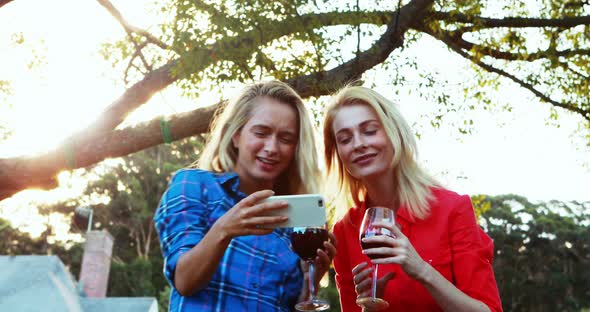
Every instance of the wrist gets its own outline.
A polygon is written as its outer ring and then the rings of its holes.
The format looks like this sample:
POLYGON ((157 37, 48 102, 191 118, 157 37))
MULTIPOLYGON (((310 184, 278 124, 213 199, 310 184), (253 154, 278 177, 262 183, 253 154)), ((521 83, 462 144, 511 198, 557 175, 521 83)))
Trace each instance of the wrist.
POLYGON ((432 282, 432 278, 433 268, 429 263, 423 262, 423 265, 421 270, 416 279, 421 283, 424 284, 429 284, 432 282))
POLYGON ((219 241, 217 241, 221 244, 229 244, 231 240, 233 237, 226 231, 224 229, 219 222, 219 219, 218 222, 214 223, 209 231, 209 233, 213 234, 219 241))

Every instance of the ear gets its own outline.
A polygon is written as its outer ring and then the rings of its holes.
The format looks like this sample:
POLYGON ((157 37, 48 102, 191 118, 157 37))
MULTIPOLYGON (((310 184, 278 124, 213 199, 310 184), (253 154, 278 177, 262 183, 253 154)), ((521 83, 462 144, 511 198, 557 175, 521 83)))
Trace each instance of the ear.
POLYGON ((238 130, 232 137, 232 143, 234 148, 239 149, 238 146, 239 146, 239 142, 241 134, 241 130, 238 130))

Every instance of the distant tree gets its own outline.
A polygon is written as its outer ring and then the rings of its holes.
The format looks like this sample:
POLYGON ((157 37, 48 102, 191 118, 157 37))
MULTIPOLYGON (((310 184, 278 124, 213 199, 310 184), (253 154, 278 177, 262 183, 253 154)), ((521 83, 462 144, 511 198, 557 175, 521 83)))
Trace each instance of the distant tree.
MULTIPOLYGON (((53 188, 58 185, 55 177, 60 171, 89 166, 106 158, 123 156, 164 142, 206 132, 217 102, 213 99, 208 107, 167 117, 167 126, 159 117, 134 126, 118 128, 128 115, 158 92, 175 83, 189 95, 230 85, 271 77, 288 82, 305 98, 327 95, 351 80, 361 78, 376 67, 390 74, 378 79, 400 90, 414 90, 440 105, 432 120, 435 125, 449 112, 473 109, 476 105, 487 109, 494 104, 486 94, 486 90, 500 87, 501 80, 527 91, 554 109, 552 115, 567 111, 579 117, 579 124, 587 130, 590 124, 590 58, 590 6, 584 0, 502 1, 478 0, 330 1, 273 1, 267 0, 189 1, 171 0, 154 2, 152 9, 161 13, 162 23, 150 26, 149 32, 130 24, 109 0, 97 0, 125 30, 125 38, 105 45, 103 51, 128 87, 88 128, 68 138, 61 146, 44 155, 0 159, 0 200, 26 188, 53 188), (452 54, 474 65, 465 85, 447 85, 435 70, 417 62, 404 52, 423 45, 424 40, 435 40, 453 52, 440 56, 440 62, 453 62, 452 54), (470 99, 480 99, 478 103, 450 100, 449 89, 470 99), (169 139, 161 135, 162 129, 169 129, 169 139), (402 74, 412 68, 415 78, 402 74)), ((18 0, 8 5, 19 5, 18 0)))
POLYGON ((52 235, 53 229, 49 226, 43 231, 39 237, 33 238, 27 233, 21 231, 13 227, 8 220, 0 218, 0 255, 57 255, 63 263, 68 267, 73 276, 78 276, 79 272, 79 265, 81 262, 83 250, 82 244, 67 244, 60 242, 49 243, 48 238, 52 235))
POLYGON ((494 240, 496 251, 494 262, 494 269, 505 311, 579 311, 584 308, 590 308, 590 202, 561 202, 555 201, 539 203, 532 203, 523 197, 515 195, 483 196, 478 203, 489 206, 481 217, 482 224, 494 240))
POLYGON ((162 273, 163 262, 158 239, 153 222, 153 216, 161 197, 167 186, 169 179, 176 170, 189 165, 197 159, 202 147, 202 139, 195 137, 166 145, 156 146, 120 159, 119 164, 99 174, 97 179, 89 184, 85 192, 87 199, 97 196, 106 196, 108 202, 92 206, 94 210, 93 229, 107 229, 114 238, 114 244, 108 292, 108 296, 154 296, 166 302, 167 298, 161 298, 160 293, 168 286, 162 273))

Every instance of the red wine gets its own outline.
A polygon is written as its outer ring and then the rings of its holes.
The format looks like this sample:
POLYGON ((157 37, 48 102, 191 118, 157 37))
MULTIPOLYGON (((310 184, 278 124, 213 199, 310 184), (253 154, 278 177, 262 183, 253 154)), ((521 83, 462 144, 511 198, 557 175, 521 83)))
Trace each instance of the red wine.
MULTIPOLYGON (((391 235, 379 233, 375 233, 371 232, 372 233, 365 233, 361 235, 361 245, 362 249, 378 248, 383 247, 389 247, 391 246, 383 243, 367 243, 362 241, 363 238, 368 237, 383 235, 384 235, 392 237, 391 235)), ((368 257, 372 259, 376 259, 388 257, 388 256, 376 254, 367 254, 368 257)))
POLYGON ((324 250, 324 241, 328 241, 328 233, 325 229, 317 228, 306 228, 302 230, 295 229, 291 235, 291 242, 294 250, 302 260, 309 260, 315 258, 317 254, 317 249, 321 249, 324 250))

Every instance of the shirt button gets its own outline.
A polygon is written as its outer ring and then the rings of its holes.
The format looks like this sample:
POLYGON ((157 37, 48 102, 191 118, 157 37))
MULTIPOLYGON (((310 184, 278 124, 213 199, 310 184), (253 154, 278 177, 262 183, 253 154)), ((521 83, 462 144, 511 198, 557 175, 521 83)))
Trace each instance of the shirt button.
POLYGON ((254 283, 251 284, 251 287, 255 289, 259 288, 258 287, 258 284, 254 282, 254 283))

